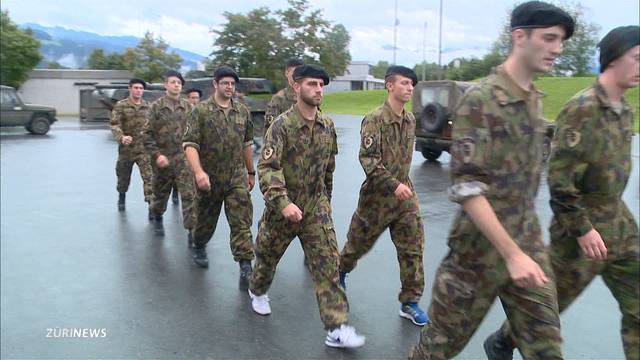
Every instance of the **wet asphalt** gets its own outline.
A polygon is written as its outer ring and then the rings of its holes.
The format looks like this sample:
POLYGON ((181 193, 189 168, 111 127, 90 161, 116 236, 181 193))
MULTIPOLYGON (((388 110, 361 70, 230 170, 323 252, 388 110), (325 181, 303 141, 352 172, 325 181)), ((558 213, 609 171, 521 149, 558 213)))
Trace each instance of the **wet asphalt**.
MULTIPOLYGON (((238 286, 238 265, 233 261, 229 247, 229 228, 223 215, 208 249, 210 268, 206 271, 193 265, 179 209, 170 203, 165 218, 166 237, 156 238, 148 221, 139 174, 135 168, 125 212, 118 212, 115 170, 116 144, 105 124, 82 125, 74 118, 62 118, 46 136, 34 136, 19 128, 2 128, 0 135, 1 230, 0 234, 1 358, 10 359, 160 358, 167 359, 405 359, 410 347, 417 343, 421 329, 398 316, 399 271, 390 235, 386 231, 347 279, 351 324, 368 337, 365 347, 353 350, 339 350, 326 347, 310 276, 303 265, 303 253, 296 239, 281 260, 270 292, 272 315, 264 318, 252 312, 247 293, 238 286)), ((620 316, 613 298, 599 277, 562 317, 566 359, 624 359, 619 333, 620 316)), ((446 198, 450 170, 448 154, 443 154, 439 162, 428 162, 415 152, 410 175, 419 194, 426 235, 425 258, 426 289, 420 304, 427 309, 435 270, 446 252, 446 234, 458 207, 446 198)), ((356 207, 359 188, 364 176, 357 159, 360 116, 334 116, 338 130, 339 152, 334 181, 333 215, 340 249, 344 243, 351 216, 356 207)), ((482 341, 503 322, 504 314, 496 303, 457 359, 483 359, 482 341)), ((638 136, 634 136, 633 157, 634 172, 624 196, 637 220, 639 211, 638 158, 638 136)), ((545 229, 551 218, 546 184, 543 179, 538 198, 538 214, 545 229)), ((252 192, 254 204, 254 236, 264 203, 257 187, 252 192)))

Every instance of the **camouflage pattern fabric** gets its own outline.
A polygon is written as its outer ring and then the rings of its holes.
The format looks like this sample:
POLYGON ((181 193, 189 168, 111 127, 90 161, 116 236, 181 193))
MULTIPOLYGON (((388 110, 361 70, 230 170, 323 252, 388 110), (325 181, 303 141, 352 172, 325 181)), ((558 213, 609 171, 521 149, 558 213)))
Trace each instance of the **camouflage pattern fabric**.
POLYGON ((423 328, 419 344, 410 355, 410 359, 449 359, 455 357, 464 347, 477 328, 497 296, 501 301, 517 339, 517 343, 524 359, 562 359, 561 348, 560 324, 556 294, 549 257, 546 252, 534 206, 542 165, 542 149, 545 126, 541 115, 540 94, 533 88, 525 92, 499 67, 496 73, 491 75, 479 85, 468 90, 458 105, 454 122, 451 166, 453 184, 450 190, 452 199, 461 202, 470 196, 484 195, 492 206, 498 218, 512 238, 526 254, 539 264, 550 280, 545 286, 527 289, 518 287, 511 280, 504 261, 492 244, 485 238, 466 213, 461 210, 456 217, 448 239, 450 251, 437 271, 429 313, 431 321, 423 328))
MULTIPOLYGON (((577 94, 565 104, 557 119, 558 130, 553 142, 553 150, 549 166, 549 183, 551 195, 551 205, 554 215, 550 229, 550 256, 557 283, 559 310, 563 311, 575 300, 597 275, 601 275, 605 283, 617 301, 622 314, 621 333, 626 359, 640 359, 640 241, 637 224, 622 198, 631 170, 631 147, 633 116, 630 106, 624 101, 620 115, 613 109, 601 85, 597 83, 577 94), (593 228, 599 232, 607 248, 607 260, 597 261, 587 258, 576 240, 593 228)), ((506 324, 503 328, 503 334, 508 334, 510 329, 506 324)))
POLYGON ((264 127, 264 134, 266 137, 266 132, 275 119, 281 114, 288 110, 296 103, 297 99, 296 93, 291 86, 287 86, 287 87, 279 91, 273 95, 270 101, 267 106, 265 114, 264 127))
POLYGON ((347 322, 348 312, 348 304, 345 292, 339 285, 338 262, 339 253, 331 213, 330 203, 335 165, 335 156, 338 152, 336 131, 333 121, 318 111, 313 125, 307 124, 296 105, 278 118, 267 131, 266 140, 258 166, 260 188, 265 198, 266 206, 260 222, 256 244, 256 262, 250 285, 251 291, 258 296, 267 292, 272 282, 277 264, 292 240, 299 236, 312 275, 321 318, 326 330, 332 330, 347 322), (290 203, 294 203, 302 210, 303 218, 299 223, 288 222, 280 212, 290 203))
POLYGON ((246 184, 247 173, 242 154, 244 149, 251 146, 253 142, 253 126, 248 108, 233 99, 226 115, 223 109, 211 98, 198 104, 188 116, 186 131, 183 138, 183 147, 196 147, 204 171, 209 175, 211 191, 202 191, 196 187, 196 200, 195 204, 196 224, 194 232, 194 244, 199 247, 207 244, 214 233, 223 203, 225 207, 225 212, 231 231, 231 249, 235 261, 254 259, 251 229, 253 210, 250 193, 246 184))
POLYGON ((112 133, 119 145, 118 150, 118 159, 116 164, 117 186, 118 193, 126 193, 130 185, 131 175, 134 163, 137 164, 143 181, 144 198, 146 202, 150 203, 153 197, 152 180, 153 172, 149 156, 144 147, 143 131, 149 109, 149 105, 145 100, 141 100, 141 104, 137 105, 132 103, 127 99, 123 99, 116 103, 111 113, 110 125, 112 133), (129 145, 123 145, 121 141, 123 136, 132 136, 132 143, 129 145))
POLYGON ((394 114, 389 104, 385 104, 366 116, 362 122, 359 160, 367 176, 361 187, 358 206, 352 218, 345 245, 341 253, 340 262, 340 271, 349 272, 353 270, 359 259, 371 249, 383 231, 389 228, 392 240, 396 248, 400 267, 401 289, 399 296, 399 302, 418 302, 423 292, 424 284, 423 256, 424 246, 424 232, 417 194, 414 191, 412 199, 401 201, 395 197, 394 192, 399 184, 403 183, 413 190, 413 186, 409 178, 409 173, 415 139, 416 120, 411 112, 403 111, 401 118, 394 114))
POLYGON ((185 132, 187 115, 191 109, 190 103, 184 97, 176 100, 163 96, 151 104, 149 112, 149 118, 145 125, 145 147, 151 156, 151 160, 154 167, 154 177, 153 181, 154 197, 151 206, 151 212, 158 217, 163 215, 167 207, 167 203, 174 185, 177 185, 181 199, 181 203, 183 215, 183 224, 186 229, 193 229, 194 225, 193 204, 195 183, 193 175, 182 148, 182 138, 185 132), (169 166, 165 168, 157 168, 156 161, 161 154, 169 159, 169 166))

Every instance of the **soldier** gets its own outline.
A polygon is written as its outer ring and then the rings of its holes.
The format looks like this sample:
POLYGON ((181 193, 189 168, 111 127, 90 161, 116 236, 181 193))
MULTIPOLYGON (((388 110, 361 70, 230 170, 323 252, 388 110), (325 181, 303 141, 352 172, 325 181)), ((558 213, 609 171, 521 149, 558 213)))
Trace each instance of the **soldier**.
MULTIPOLYGON (((640 27, 626 26, 613 29, 600 42, 600 75, 594 84, 576 95, 565 104, 557 119, 558 131, 553 143, 554 149, 550 160, 548 180, 551 194, 550 202, 554 215, 550 228, 550 257, 557 284, 559 311, 564 311, 599 273, 617 301, 622 314, 621 333, 626 359, 640 359, 640 250, 638 226, 621 197, 627 183, 631 167, 631 144, 633 120, 632 109, 623 97, 624 91, 640 84, 640 27)), ((503 328, 486 339, 484 346, 489 359, 511 359, 514 345, 510 338, 510 325, 506 322, 503 328)))
POLYGON ((185 91, 186 96, 187 94, 187 99, 191 105, 195 107, 200 101, 200 100, 202 96, 202 91, 199 89, 195 88, 191 88, 185 91))
POLYGON ((266 137, 266 132, 269 127, 278 116, 286 111, 297 103, 296 94, 293 88, 294 81, 292 75, 296 68, 305 64, 302 60, 296 58, 288 59, 285 64, 284 74, 288 82, 287 87, 274 94, 267 106, 264 123, 264 134, 266 137))
POLYGON ((197 106, 189 115, 187 129, 183 139, 183 144, 187 158, 195 176, 197 188, 195 211, 197 221, 194 233, 194 262, 201 267, 208 267, 206 246, 215 231, 223 202, 231 231, 231 250, 235 261, 239 262, 242 283, 246 285, 252 270, 250 261, 254 258, 251 229, 253 213, 250 191, 255 186, 255 174, 252 155, 253 129, 250 112, 247 107, 232 99, 235 86, 239 79, 235 71, 227 66, 220 66, 215 70, 213 84, 214 91, 211 97, 197 106))
POLYGON ((331 213, 330 203, 337 150, 337 136, 333 121, 318 110, 323 94, 323 86, 329 83, 329 77, 322 67, 314 65, 302 65, 293 72, 293 87, 297 97, 297 104, 277 118, 267 132, 265 144, 258 166, 260 186, 265 198, 266 205, 259 227, 256 243, 256 262, 249 289, 253 311, 265 316, 271 313, 267 292, 272 282, 277 264, 292 240, 298 236, 309 264, 322 321, 328 333, 324 344, 333 347, 358 347, 364 345, 365 338, 357 334, 353 327, 347 325, 348 304, 345 292, 339 285, 338 264, 339 253, 331 213))
POLYGON ((371 249, 383 231, 389 228, 392 240, 396 248, 400 268, 401 288, 399 299, 402 305, 399 312, 400 316, 409 319, 416 325, 422 326, 429 320, 426 314, 418 305, 424 286, 423 256, 424 244, 424 233, 418 198, 409 177, 409 173, 413 151, 416 121, 412 113, 404 109, 404 105, 411 99, 413 88, 417 83, 417 77, 413 70, 402 66, 390 66, 385 75, 385 86, 388 92, 388 97, 384 104, 365 116, 361 129, 361 141, 359 159, 367 177, 361 187, 358 206, 352 218, 346 242, 340 256, 340 282, 344 289, 346 274, 354 269, 359 259, 371 249))
POLYGON ((533 85, 534 73, 549 71, 563 47, 563 42, 573 34, 574 22, 570 15, 553 5, 533 0, 517 6, 511 16, 512 50, 505 62, 478 85, 468 90, 458 104, 454 121, 451 168, 453 184, 450 189, 450 199, 463 205, 455 220, 448 239, 449 251, 437 271, 428 312, 431 321, 423 328, 419 344, 410 355, 411 359, 449 359, 455 357, 463 348, 477 328, 497 296, 501 300, 524 359, 561 359, 561 336, 555 284, 549 258, 545 248, 534 204, 543 164, 542 150, 545 127, 541 109, 541 95, 533 85))
MULTIPOLYGON (((130 183, 133 164, 137 164, 143 181, 144 197, 146 202, 150 204, 153 197, 152 184, 152 169, 149 156, 144 147, 143 130, 149 108, 149 104, 142 98, 147 83, 142 79, 134 78, 129 81, 129 98, 118 101, 111 112, 110 124, 112 133, 119 145, 118 150, 118 159, 116 165, 117 189, 119 193, 118 208, 121 211, 125 210, 125 199, 130 183)), ((149 215, 151 220, 151 211, 149 215)))
POLYGON ((154 167, 154 198, 151 208, 154 218, 155 233, 160 236, 164 236, 163 217, 173 185, 177 184, 182 201, 183 225, 188 230, 189 244, 193 243, 191 230, 194 226, 194 218, 192 210, 194 179, 182 148, 182 137, 185 131, 187 115, 191 109, 190 103, 180 95, 184 80, 181 74, 175 71, 168 71, 165 76, 164 83, 166 94, 151 104, 148 121, 145 127, 146 136, 145 143, 147 150, 151 155, 154 167))

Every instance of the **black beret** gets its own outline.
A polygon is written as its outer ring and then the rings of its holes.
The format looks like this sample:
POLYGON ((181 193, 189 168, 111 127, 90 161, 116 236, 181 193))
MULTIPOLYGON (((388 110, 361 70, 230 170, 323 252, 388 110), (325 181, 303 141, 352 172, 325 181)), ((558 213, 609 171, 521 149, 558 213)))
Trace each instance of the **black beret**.
POLYGON ((145 81, 139 78, 132 78, 131 80, 130 78, 129 84, 128 82, 129 86, 130 86, 134 84, 141 84, 145 90, 147 85, 145 81))
POLYGON ((531 1, 518 5, 513 11, 511 15, 511 30, 525 28, 546 28, 558 25, 564 27, 566 33, 564 40, 568 39, 573 35, 575 24, 574 19, 565 11, 558 7, 548 3, 540 1, 531 1))
POLYGON ((216 82, 220 79, 224 77, 233 77, 237 83, 239 82, 239 78, 236 72, 230 67, 225 65, 220 65, 222 66, 217 67, 213 75, 214 79, 216 82))
POLYGON ((640 26, 622 26, 612 30, 604 36, 598 45, 600 49, 600 54, 599 58, 600 64, 600 72, 603 72, 611 62, 621 56, 630 49, 636 46, 640 45, 640 26))
POLYGON ((292 67, 297 67, 303 65, 304 65, 304 63, 301 59, 297 58, 291 58, 287 60, 285 64, 285 69, 292 67))
POLYGON ((201 98, 203 94, 203 92, 199 89, 195 88, 191 88, 187 90, 184 93, 188 95, 189 94, 193 92, 197 92, 201 98))
POLYGON ((165 80, 169 78, 170 77, 177 77, 181 82, 183 86, 185 83, 185 81, 182 75, 177 71, 173 70, 170 70, 165 73, 164 78, 165 80))
POLYGON ((296 81, 305 78, 315 78, 324 80, 324 85, 328 85, 330 81, 329 75, 321 66, 312 64, 306 64, 297 67, 294 71, 292 76, 294 81, 296 81))
POLYGON ((418 80, 416 73, 411 69, 407 67, 396 65, 391 65, 387 70, 385 74, 385 80, 389 77, 395 75, 400 75, 411 79, 414 87, 417 84, 418 80))

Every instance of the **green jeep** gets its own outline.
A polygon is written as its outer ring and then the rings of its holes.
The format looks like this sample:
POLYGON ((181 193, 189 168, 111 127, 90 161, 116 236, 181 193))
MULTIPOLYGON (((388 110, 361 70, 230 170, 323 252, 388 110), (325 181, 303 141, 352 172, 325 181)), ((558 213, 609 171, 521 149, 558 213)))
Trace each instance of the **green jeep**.
POLYGON ((56 108, 41 105, 27 104, 22 101, 14 88, 8 86, 0 85, 0 126, 4 127, 23 126, 30 132, 35 134, 42 135, 46 134, 49 130, 52 123, 56 121, 56 108))
MULTIPOLYGON (((421 152, 425 159, 433 162, 439 158, 443 151, 449 152, 451 144, 451 132, 453 124, 455 107, 466 91, 475 83, 446 80, 440 81, 420 81, 414 89, 412 100, 412 109, 417 121, 415 150, 421 152)), ((550 154, 551 140, 555 131, 555 125, 547 121, 547 128, 544 142, 543 155, 546 160, 550 154)))

